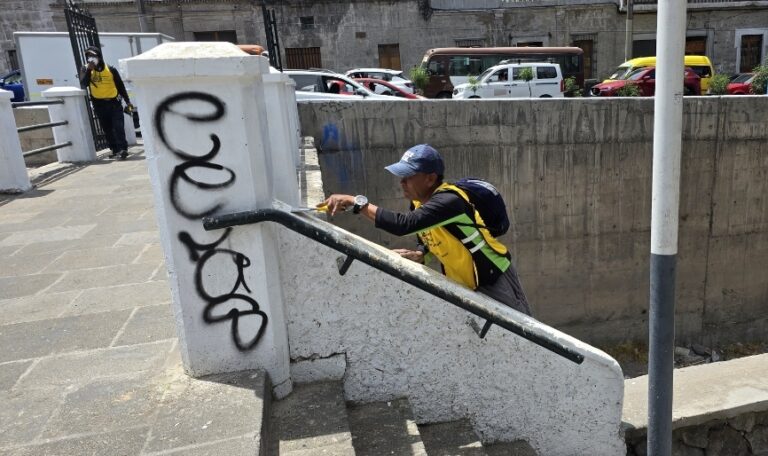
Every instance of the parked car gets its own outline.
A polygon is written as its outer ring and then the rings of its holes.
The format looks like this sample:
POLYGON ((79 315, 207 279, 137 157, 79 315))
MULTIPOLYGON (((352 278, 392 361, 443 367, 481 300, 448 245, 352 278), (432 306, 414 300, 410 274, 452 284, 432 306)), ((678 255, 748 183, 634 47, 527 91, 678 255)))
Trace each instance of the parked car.
MULTIPOLYGON (((706 93, 709 88, 711 78, 714 74, 714 70, 711 61, 707 56, 695 55, 684 55, 684 66, 694 71, 701 79, 700 87, 701 93, 706 93)), ((616 80, 626 79, 637 70, 643 68, 656 67, 656 56, 642 57, 632 59, 621 64, 605 82, 616 80)))
POLYGON ((755 73, 741 73, 732 78, 726 87, 726 93, 730 95, 744 95, 751 94, 751 82, 755 77, 755 73))
MULTIPOLYGON (((640 96, 653 96, 655 92, 655 67, 640 68, 629 74, 626 79, 614 80, 609 81, 593 86, 590 90, 591 96, 617 96, 620 89, 631 84, 637 85, 640 91, 640 96)), ((690 68, 685 68, 684 77, 684 95, 701 95, 701 79, 698 74, 690 68)))
POLYGON ((0 76, 0 89, 7 90, 13 92, 14 96, 10 101, 15 102, 24 101, 25 97, 23 82, 21 71, 17 69, 0 76))
POLYGON ((453 98, 458 99, 483 98, 518 98, 537 97, 542 98, 563 97, 564 83, 560 66, 555 63, 510 63, 504 61, 498 65, 490 67, 478 77, 478 85, 474 91, 469 83, 458 84, 454 89, 453 98), (521 78, 521 71, 526 68, 531 68, 533 72, 533 79, 527 82, 521 78))
POLYGON ((425 99, 425 97, 415 94, 389 82, 378 79, 370 78, 355 78, 354 80, 360 83, 373 92, 379 94, 398 97, 408 99, 425 99))
POLYGON ((300 99, 299 92, 313 92, 334 95, 354 96, 359 96, 365 99, 392 100, 394 98, 382 95, 378 95, 372 92, 358 83, 340 74, 335 73, 328 70, 285 70, 284 73, 293 79, 296 84, 297 101, 300 99))
MULTIPOLYGON (((416 92, 415 86, 408 78, 404 76, 402 70, 396 70, 380 68, 356 68, 346 72, 345 75, 351 78, 370 78, 383 80, 412 93, 416 92)), ((375 92, 379 94, 384 92, 375 92)))

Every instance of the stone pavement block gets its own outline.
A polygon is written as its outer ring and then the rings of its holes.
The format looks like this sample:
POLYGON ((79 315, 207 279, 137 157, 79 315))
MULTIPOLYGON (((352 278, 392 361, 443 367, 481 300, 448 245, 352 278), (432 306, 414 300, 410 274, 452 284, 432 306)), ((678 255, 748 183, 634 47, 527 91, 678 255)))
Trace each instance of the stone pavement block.
POLYGON ((176 337, 175 324, 172 314, 170 304, 162 304, 160 305, 142 307, 138 308, 132 316, 125 327, 122 334, 113 345, 117 346, 149 342, 167 339, 176 337))
POLYGON ((50 354, 76 350, 90 349, 108 346, 127 319, 131 311, 119 311, 21 323, 0 326, 0 347, 4 347, 0 354, 0 362, 32 358, 50 354))
MULTIPOLYGON (((22 248, 22 246, 18 246, 14 245, 15 246, 0 246, 0 258, 5 259, 9 258, 22 248)), ((0 234, 0 241, 9 235, 7 234, 0 234)))
POLYGON ((81 238, 97 226, 93 224, 87 224, 85 225, 63 226, 56 226, 48 228, 38 229, 29 229, 14 233, 0 242, 0 246, 17 245, 27 244, 31 242, 52 241, 63 241, 81 238))
POLYGON ((29 361, 11 362, 0 364, 0 391, 6 391, 12 388, 13 386, 24 372, 29 368, 33 361, 29 361))
POLYGON ((0 263, 0 277, 15 277, 25 275, 35 274, 40 272, 54 261, 61 253, 49 253, 34 256, 21 255, 5 258, 0 263))
POLYGON ((155 266, 144 264, 132 264, 128 265, 120 265, 101 268, 76 270, 64 273, 63 278, 47 291, 50 292, 60 292, 74 290, 85 290, 93 288, 99 288, 118 285, 147 282, 154 271, 155 266))
POLYGON ((45 424, 58 408, 62 400, 60 391, 52 389, 32 389, 30 390, 19 390, 0 392, 0 445, 0 454, 5 452, 4 447, 24 444, 35 439, 42 430, 45 424))
POLYGON ((48 421, 41 436, 46 439, 64 437, 75 434, 110 431, 141 426, 151 422, 154 412, 162 397, 162 388, 152 382, 140 373, 124 378, 106 378, 98 379, 81 386, 74 391, 67 394, 61 407, 48 421))
POLYGON ((255 433, 245 435, 225 440, 212 442, 196 446, 184 447, 177 450, 148 453, 142 453, 146 456, 164 456, 168 455, 181 456, 208 456, 215 455, 238 456, 253 456, 259 454, 258 449, 259 440, 255 433))
POLYGON ((124 309, 131 309, 135 307, 171 303, 170 290, 167 281, 160 281, 110 287, 87 289, 78 296, 64 315, 76 315, 124 309))
POLYGON ((46 274, 38 274, 19 277, 12 277, 4 278, 0 277, 0 299, 8 299, 32 295, 48 287, 55 282, 61 277, 61 273, 48 273, 46 274))
POLYGON ((41 360, 19 383, 18 388, 32 388, 54 386, 62 386, 81 383, 97 378, 142 372, 148 375, 155 374, 163 370, 165 362, 174 341, 161 341, 154 343, 119 347, 100 350, 52 356, 41 360))
POLYGON ((458 421, 431 424, 418 427, 421 438, 428 455, 433 456, 441 455, 448 456, 487 456, 479 439, 475 433, 471 424, 468 420, 456 420, 458 421))
POLYGON ((65 271, 112 266, 120 264, 130 264, 137 258, 143 249, 143 246, 124 246, 120 247, 112 247, 88 249, 65 252, 45 270, 46 272, 59 271, 65 271))
POLYGON ((35 217, 41 213, 39 212, 21 212, 9 210, 0 210, 0 225, 13 224, 22 224, 35 217))
POLYGON ((4 325, 56 318, 69 308, 72 302, 80 293, 79 291, 70 291, 70 292, 36 295, 19 298, 4 300, 0 300, 0 325, 4 325))
POLYGON ((151 244, 146 246, 145 245, 145 250, 141 253, 139 257, 136 261, 136 263, 152 263, 157 264, 165 261, 164 254, 161 244, 151 244))
MULTIPOLYGON (((262 420, 267 384, 266 375, 260 371, 242 371, 233 373, 213 375, 199 379, 185 378, 186 384, 184 388, 170 389, 165 396, 146 447, 145 452, 149 453, 201 444, 260 432, 262 420)), ((254 439, 254 447, 249 454, 255 454, 260 443, 254 439)), ((227 454, 215 452, 211 454, 227 454)))
POLYGON ((13 255, 17 256, 22 255, 27 256, 31 256, 48 253, 62 253, 68 251, 80 250, 89 248, 104 247, 112 247, 121 236, 116 234, 102 235, 95 235, 89 234, 81 239, 62 241, 31 242, 23 246, 13 255))
POLYGON ((149 430, 148 426, 134 429, 125 429, 112 432, 54 440, 46 443, 23 447, 10 450, 7 456, 118 456, 130 456, 139 455, 149 430))
POLYGON ((320 455, 337 456, 355 456, 356 454, 355 449, 348 443, 340 443, 332 444, 317 448, 300 449, 298 450, 283 452, 280 453, 281 456, 316 456, 320 455))
POLYGON ((152 231, 141 231, 123 234, 116 244, 116 246, 131 245, 141 245, 143 246, 147 244, 160 244, 160 240, 158 230, 152 231))

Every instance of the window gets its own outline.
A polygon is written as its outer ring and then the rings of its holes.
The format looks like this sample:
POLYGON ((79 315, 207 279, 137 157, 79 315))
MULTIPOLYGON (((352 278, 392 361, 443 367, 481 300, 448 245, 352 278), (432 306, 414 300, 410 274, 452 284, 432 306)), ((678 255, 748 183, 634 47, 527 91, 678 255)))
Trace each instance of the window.
POLYGON ((691 65, 690 67, 699 77, 703 78, 710 77, 712 76, 710 67, 705 65, 703 66, 697 66, 691 65))
POLYGON ((365 32, 355 32, 355 38, 360 39, 364 39, 367 37, 367 33, 365 32))
POLYGON ((301 29, 305 30, 306 29, 313 29, 315 24, 314 23, 314 17, 312 16, 306 16, 304 17, 300 17, 300 21, 301 29))
POLYGON ((399 44, 378 44, 379 62, 380 67, 389 69, 402 70, 401 65, 399 48, 399 44))
POLYGON ((14 69, 18 69, 19 67, 16 50, 8 50, 7 53, 8 57, 9 69, 13 70, 14 69))
POLYGON ((529 68, 531 67, 516 67, 514 68, 513 69, 513 75, 512 79, 515 80, 523 80, 521 76, 522 69, 529 68))
POLYGON ((763 44, 763 35, 742 35, 740 43, 740 61, 739 72, 750 72, 761 63, 761 56, 763 44))
POLYGON ((508 71, 506 68, 504 69, 499 70, 490 76, 485 82, 489 83, 502 82, 507 82, 508 78, 508 71))
POLYGON ((237 45, 237 38, 235 30, 224 30, 222 31, 213 31, 193 32, 194 40, 197 41, 218 41, 229 42, 237 45))
POLYGON ((515 45, 518 47, 543 47, 543 42, 539 41, 529 41, 527 42, 519 42, 515 45))
POLYGON ((656 55, 656 39, 651 39, 649 40, 637 40, 633 41, 633 45, 632 56, 636 58, 639 57, 648 57, 656 55))
POLYGON ((692 37, 686 37, 685 55, 706 55, 706 36, 694 36, 692 37))
POLYGON ((322 68, 320 49, 319 47, 312 47, 308 48, 285 48, 286 64, 286 68, 297 69, 322 68))
POLYGON ((465 47, 472 48, 481 47, 485 47, 485 38, 475 38, 473 39, 459 39, 455 40, 455 47, 465 47))
MULTIPOLYGON (((580 39, 573 41, 573 46, 583 49, 584 79, 590 79, 593 77, 594 45, 594 39, 580 39)), ((566 71, 566 67, 562 67, 563 71, 566 71)))
POLYGON ((536 75, 537 79, 557 79, 557 71, 555 67, 549 66, 545 66, 541 67, 536 67, 536 75))
POLYGON ((296 90, 304 91, 321 92, 323 91, 322 86, 322 80, 319 75, 301 75, 291 74, 288 76, 293 79, 296 85, 296 90))

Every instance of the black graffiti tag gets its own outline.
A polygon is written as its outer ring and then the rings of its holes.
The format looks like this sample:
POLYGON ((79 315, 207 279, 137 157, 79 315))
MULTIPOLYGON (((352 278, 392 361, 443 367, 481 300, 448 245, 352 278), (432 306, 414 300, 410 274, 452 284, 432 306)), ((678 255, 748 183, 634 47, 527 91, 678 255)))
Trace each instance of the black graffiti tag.
POLYGON ((214 323, 226 320, 232 320, 232 339, 239 350, 244 351, 254 348, 261 338, 268 322, 268 316, 261 311, 256 300, 237 291, 242 286, 248 293, 252 292, 245 281, 244 271, 252 262, 243 254, 234 250, 218 247, 232 233, 229 227, 219 239, 209 244, 198 244, 187 231, 179 232, 178 238, 187 248, 191 261, 196 263, 195 276, 195 287, 197 292, 207 303, 203 313, 203 320, 208 323, 214 323), (225 255, 230 257, 237 271, 236 281, 230 291, 219 295, 213 295, 206 288, 203 280, 205 264, 216 255, 225 255), (258 328, 251 337, 243 337, 240 324, 241 319, 257 320, 258 328), (241 301, 248 309, 242 310, 237 308, 231 301, 241 301), (227 311, 220 311, 221 308, 226 309, 226 303, 234 306, 227 311))
MULTIPOLYGON (((231 320, 231 333, 234 344, 241 351, 251 350, 259 343, 268 322, 268 317, 260 308, 256 300, 239 290, 252 293, 246 282, 244 272, 251 264, 251 260, 244 254, 231 249, 218 247, 230 236, 231 227, 217 240, 208 244, 202 244, 195 241, 189 231, 178 232, 178 238, 185 246, 189 254, 190 261, 195 264, 195 289, 199 297, 206 302, 202 318, 208 324, 231 320), (236 276, 233 286, 226 292, 218 294, 210 291, 210 287, 206 287, 204 270, 207 263, 214 258, 220 259, 222 255, 229 258, 235 266, 236 276), (252 334, 244 335, 246 328, 255 328, 252 334), (249 324, 241 324, 247 320, 249 324)), ((236 174, 232 169, 210 162, 220 152, 221 142, 217 135, 210 134, 212 145, 211 149, 202 155, 193 154, 176 147, 168 140, 165 128, 165 119, 167 114, 179 115, 192 122, 200 123, 217 121, 223 117, 226 111, 224 103, 216 97, 202 92, 186 92, 170 96, 160 103, 154 112, 154 126, 162 143, 177 157, 183 161, 173 169, 169 182, 169 196, 174 209, 182 216, 190 220, 195 220, 215 212, 223 206, 221 202, 210 205, 206 209, 195 211, 187 208, 178 189, 179 180, 183 180, 201 190, 213 192, 220 191, 232 185, 236 179, 236 174), (203 102, 213 107, 213 112, 205 114, 182 113, 172 110, 175 104, 190 100, 203 102), (227 173, 226 177, 219 182, 204 182, 191 177, 190 172, 196 168, 227 173)))
POLYGON ((175 167, 169 183, 171 202, 178 213, 190 220, 195 220, 211 214, 221 208, 222 203, 217 203, 207 209, 195 212, 184 207, 178 192, 179 178, 203 190, 217 190, 229 187, 235 182, 236 178, 234 171, 221 165, 209 162, 219 153, 221 145, 219 137, 215 134, 211 134, 212 148, 206 153, 202 155, 194 155, 175 147, 168 141, 164 126, 165 122, 165 116, 170 113, 182 116, 192 122, 213 122, 225 116, 225 105, 217 98, 209 94, 198 92, 187 92, 174 95, 164 100, 155 111, 154 122, 156 130, 161 141, 172 153, 185 161, 175 167), (172 109, 175 104, 189 100, 195 100, 207 103, 214 107, 214 112, 201 115, 177 112, 172 109), (202 182, 194 179, 189 175, 189 169, 202 168, 215 171, 225 171, 229 176, 221 182, 213 183, 202 182))

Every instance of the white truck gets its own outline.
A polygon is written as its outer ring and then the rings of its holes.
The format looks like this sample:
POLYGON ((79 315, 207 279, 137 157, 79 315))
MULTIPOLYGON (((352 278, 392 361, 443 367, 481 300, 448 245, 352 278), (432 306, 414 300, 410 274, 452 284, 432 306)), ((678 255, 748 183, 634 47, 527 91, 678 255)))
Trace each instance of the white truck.
MULTIPOLYGON (((66 86, 80 87, 69 34, 65 32, 15 32, 14 37, 27 99, 31 101, 41 99, 41 92, 50 88, 66 86)), ((119 60, 137 55, 165 42, 174 41, 172 37, 158 33, 98 33, 103 55, 107 64, 118 68, 119 60)), ((130 81, 125 81, 128 92, 132 95, 130 81)))

